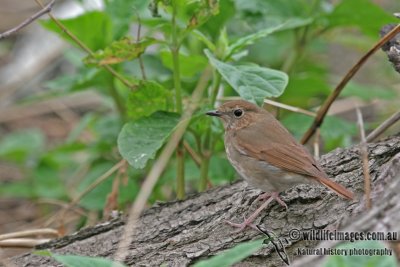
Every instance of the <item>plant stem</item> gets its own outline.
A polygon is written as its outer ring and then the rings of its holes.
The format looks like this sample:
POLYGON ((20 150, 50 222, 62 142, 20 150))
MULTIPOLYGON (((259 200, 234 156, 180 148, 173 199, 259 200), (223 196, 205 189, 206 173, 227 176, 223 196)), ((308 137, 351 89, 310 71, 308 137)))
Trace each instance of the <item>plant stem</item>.
POLYGON ((201 163, 200 170, 201 179, 200 182, 200 191, 203 191, 207 189, 208 179, 208 174, 210 158, 210 151, 204 151, 201 163))
POLYGON ((213 80, 213 84, 211 92, 211 106, 213 107, 215 104, 221 82, 221 75, 215 70, 214 69, 213 80))
MULTIPOLYGON (((213 142, 214 136, 211 130, 211 119, 208 122, 208 130, 206 133, 204 144, 204 148, 202 154, 202 159, 200 169, 200 183, 199 190, 200 192, 206 190, 208 182, 208 176, 209 164, 211 156, 211 152, 213 151, 215 142, 213 142)), ((214 70, 213 77, 213 82, 210 99, 210 107, 214 107, 218 93, 221 82, 221 76, 218 72, 214 70)))
MULTIPOLYGON (((176 23, 177 5, 176 0, 172 0, 172 7, 172 41, 170 47, 171 52, 172 56, 173 66, 173 77, 175 92, 176 111, 180 114, 182 114, 182 103, 181 86, 180 75, 179 54, 180 44, 178 40, 177 26, 176 23)), ((185 195, 185 188, 184 165, 184 158, 183 153, 184 149, 182 141, 180 142, 177 148, 177 190, 177 199, 184 199, 185 195)))
POLYGON ((129 246, 136 235, 136 228, 139 217, 144 209, 148 199, 152 192, 159 178, 163 172, 175 149, 179 142, 182 138, 190 122, 190 119, 198 105, 208 84, 209 77, 211 74, 209 68, 206 68, 198 82, 196 87, 192 94, 191 100, 182 116, 181 121, 177 126, 175 130, 172 134, 169 140, 162 150, 159 157, 154 163, 150 171, 141 186, 139 193, 129 211, 129 216, 126 222, 121 239, 114 254, 114 259, 124 261, 129 252, 129 246))
POLYGON ((180 142, 176 150, 177 162, 177 198, 181 200, 185 198, 185 191, 184 168, 184 151, 185 151, 182 145, 182 142, 180 142))
MULTIPOLYGON (((94 52, 88 47, 78 38, 63 25, 58 19, 53 16, 51 10, 48 13, 48 15, 52 20, 62 31, 64 33, 69 37, 83 50, 91 56, 93 56, 94 52)), ((133 90, 137 90, 137 86, 126 79, 109 65, 104 65, 101 67, 105 69, 109 72, 116 78, 118 79, 129 88, 133 90)), ((34 0, 38 3, 39 7, 40 5, 43 9, 44 7, 40 0, 34 0)))
POLYGON ((171 48, 170 46, 172 56, 173 64, 173 77, 175 90, 176 108, 177 112, 181 114, 182 112, 182 104, 181 87, 180 74, 179 55, 179 51, 180 45, 178 41, 177 32, 176 17, 177 9, 176 4, 176 0, 173 0, 172 3, 173 12, 172 15, 172 41, 171 48))

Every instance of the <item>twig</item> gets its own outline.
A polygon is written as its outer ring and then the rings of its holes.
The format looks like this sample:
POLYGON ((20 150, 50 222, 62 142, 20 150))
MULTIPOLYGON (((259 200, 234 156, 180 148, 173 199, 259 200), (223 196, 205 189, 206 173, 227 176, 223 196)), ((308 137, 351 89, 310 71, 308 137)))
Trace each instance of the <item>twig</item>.
POLYGON ((48 225, 57 218, 61 217, 62 218, 65 216, 66 212, 75 206, 84 196, 90 192, 100 184, 110 177, 113 173, 125 164, 126 164, 126 160, 123 159, 112 167, 106 172, 98 178, 91 184, 82 192, 75 197, 69 204, 55 215, 50 218, 49 219, 46 223, 46 225, 48 225))
POLYGON ((374 130, 366 137, 366 142, 371 142, 375 140, 376 138, 399 120, 400 120, 400 111, 398 111, 386 120, 374 130))
POLYGON ((291 111, 304 114, 309 116, 314 117, 316 116, 316 113, 303 109, 285 104, 281 103, 268 99, 264 99, 264 103, 281 108, 291 111))
POLYGON ((198 167, 200 166, 201 162, 201 158, 198 154, 190 145, 185 139, 183 142, 183 145, 186 150, 192 158, 198 167))
POLYGON ((370 209, 371 207, 371 180, 369 167, 368 158, 367 143, 365 137, 365 133, 363 120, 362 115, 360 110, 357 106, 356 108, 357 118, 357 123, 359 127, 360 134, 361 140, 360 145, 360 149, 362 160, 364 177, 365 179, 364 184, 364 188, 367 208, 370 209))
MULTIPOLYGON (((307 115, 312 117, 316 117, 317 114, 314 112, 303 109, 289 105, 278 102, 268 99, 264 99, 264 103, 280 108, 291 111, 307 115)), ((242 98, 234 96, 232 97, 221 97, 216 100, 220 101, 225 101, 238 100, 242 98)))
MULTIPOLYGON (((139 65, 140 67, 143 80, 147 80, 147 79, 144 66, 143 60, 141 55, 140 53, 138 57, 139 65)), ((141 29, 142 25, 141 24, 140 16, 141 15, 137 14, 138 23, 138 27, 136 39, 136 43, 139 43, 140 41, 141 29)))
POLYGON ((320 137, 320 129, 318 128, 316 132, 316 136, 314 140, 314 158, 318 160, 320 156, 319 157, 320 152, 319 154, 320 137))
MULTIPOLYGON (((83 43, 73 34, 56 18, 52 15, 51 11, 49 11, 48 14, 49 16, 58 27, 76 43, 79 47, 93 57, 94 53, 89 47, 88 47, 83 43)), ((137 90, 137 85, 135 85, 131 83, 120 74, 108 65, 102 65, 102 67, 112 74, 114 77, 118 79, 125 85, 129 88, 133 90, 137 90)), ((40 0, 35 0, 37 4, 43 8, 45 8, 44 7, 40 0)))
POLYGON ((42 9, 38 12, 27 19, 17 26, 5 32, 0 34, 0 40, 4 38, 6 38, 13 34, 17 33, 20 30, 30 24, 37 19, 43 15, 47 13, 51 12, 52 8, 55 3, 55 0, 52 0, 49 4, 44 7, 42 5, 42 9))
POLYGON ((90 109, 94 109, 100 106, 104 100, 101 97, 101 96, 93 92, 85 91, 87 92, 81 92, 69 95, 64 95, 59 97, 55 97, 47 100, 43 100, 32 103, 20 105, 14 105, 6 108, 2 108, 0 114, 0 123, 7 123, 16 120, 24 119, 33 117, 37 116, 41 116, 53 112, 62 112, 65 108, 72 109, 78 109, 83 108, 90 109))
POLYGON ((339 95, 346 85, 350 80, 367 60, 370 56, 376 52, 382 46, 388 41, 393 38, 396 34, 400 32, 400 24, 399 24, 383 37, 362 57, 348 72, 330 95, 323 104, 318 111, 316 116, 312 124, 302 138, 300 143, 304 144, 307 143, 312 136, 322 123, 330 107, 335 100, 339 95))
POLYGON ((16 239, 11 239, 1 240, 0 243, 0 247, 15 247, 32 248, 41 244, 43 244, 48 242, 52 239, 42 239, 22 238, 14 238, 16 239))
POLYGON ((202 97, 203 93, 207 86, 211 71, 208 66, 203 73, 194 91, 193 91, 190 104, 183 114, 180 122, 166 145, 147 176, 135 201, 130 209, 129 216, 114 257, 115 260, 123 262, 129 251, 129 246, 133 240, 138 220, 155 185, 166 166, 175 149, 179 143, 184 133, 190 122, 190 118, 195 110, 202 97))
POLYGON ((185 197, 185 150, 181 141, 176 149, 176 198, 179 200, 183 200, 185 197))
MULTIPOLYGON (((68 202, 65 202, 53 199, 40 199, 35 202, 38 204, 45 204, 54 205, 58 206, 62 208, 67 208, 69 204, 68 202)), ((78 214, 78 215, 85 216, 85 211, 82 209, 78 207, 72 207, 74 208, 69 208, 74 212, 78 214)))
POLYGON ((112 167, 106 172, 98 178, 92 183, 82 192, 73 199, 66 209, 69 209, 77 204, 81 199, 95 188, 100 184, 110 177, 114 172, 120 168, 125 164, 126 164, 126 160, 122 159, 116 164, 112 167))
POLYGON ((15 238, 27 237, 29 236, 48 235, 57 237, 59 236, 59 232, 56 230, 49 228, 42 228, 44 229, 39 229, 27 230, 10 233, 0 235, 0 241, 3 240, 15 238))

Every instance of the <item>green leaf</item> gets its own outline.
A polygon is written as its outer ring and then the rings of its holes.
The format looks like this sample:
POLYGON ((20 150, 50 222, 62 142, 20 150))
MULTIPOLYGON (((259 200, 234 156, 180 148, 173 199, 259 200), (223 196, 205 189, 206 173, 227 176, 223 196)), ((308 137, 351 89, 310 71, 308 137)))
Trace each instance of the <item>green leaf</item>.
POLYGON ((387 248, 382 242, 376 241, 357 241, 359 242, 354 242, 342 244, 334 249, 342 249, 348 252, 358 252, 362 251, 360 255, 336 255, 328 257, 328 258, 323 267, 341 267, 345 266, 364 267, 376 266, 385 267, 394 267, 398 266, 396 258, 394 254, 391 255, 383 254, 388 251, 392 251, 393 254, 392 248, 387 248), (371 255, 369 254, 375 252, 382 252, 383 255, 371 255))
POLYGON ((193 35, 197 37, 198 40, 202 42, 206 45, 208 49, 214 52, 215 52, 215 46, 211 40, 201 32, 197 30, 193 30, 192 33, 193 35))
POLYGON ((42 256, 47 256, 51 257, 52 253, 50 251, 46 250, 36 250, 38 251, 33 251, 32 254, 42 256))
POLYGON ((331 90, 330 86, 328 84, 327 70, 325 66, 318 65, 321 63, 302 61, 301 67, 296 68, 298 70, 290 75, 290 81, 287 87, 282 95, 281 94, 280 101, 283 103, 300 107, 307 108, 318 104, 312 102, 318 97, 318 99, 325 98, 330 94, 331 90))
MULTIPOLYGON (((106 13, 98 11, 91 11, 74 18, 61 20, 60 21, 68 30, 93 51, 96 51, 103 48, 112 41, 112 27, 110 18, 108 17, 106 13)), ((74 45, 78 45, 67 35, 51 20, 46 21, 41 21, 42 26, 51 31, 58 33, 62 37, 74 45)))
POLYGON ((39 130, 35 129, 30 129, 21 131, 14 132, 1 139, 0 144, 0 157, 19 162, 25 162, 30 157, 35 155, 38 156, 40 151, 44 148, 45 139, 43 135, 39 130))
MULTIPOLYGON (((111 190, 112 184, 113 178, 114 180, 115 175, 111 175, 108 179, 104 181, 88 193, 80 200, 79 204, 86 209, 93 210, 102 210, 105 204, 107 196, 111 190)), ((97 179, 111 168, 114 165, 110 162, 102 162, 100 163, 96 163, 91 166, 90 170, 79 185, 77 191, 82 192, 97 179)))
MULTIPOLYGON (((41 163, 38 167, 34 169, 31 186, 34 193, 36 197, 40 198, 55 199, 65 199, 67 195, 66 188, 62 178, 58 169, 52 167, 47 164, 41 163), (51 188, 51 190, 48 189, 51 188)), ((67 162, 63 163, 67 165, 67 162)))
POLYGON ((267 17, 263 17, 264 20, 273 15, 281 17, 291 17, 300 15, 309 14, 311 8, 315 8, 316 5, 310 5, 310 2, 307 0, 291 0, 269 1, 257 1, 239 0, 235 0, 235 3, 237 10, 253 16, 260 14, 267 17))
POLYGON ((218 255, 214 256, 209 259, 201 261, 193 265, 193 267, 227 267, 231 266, 236 263, 237 263, 251 255, 258 250, 263 246, 263 239, 258 239, 260 240, 255 240, 243 243, 236 246, 226 251, 225 251, 218 255))
MULTIPOLYGON (((209 18, 199 29, 204 36, 207 36, 214 40, 218 39, 218 37, 221 31, 235 15, 235 6, 234 1, 219 1, 219 8, 220 12, 217 14, 209 18)), ((212 41, 205 43, 209 49, 214 52, 211 45, 212 41)), ((207 39, 202 40, 207 42, 207 39)), ((194 34, 197 35, 197 33, 194 34)), ((201 41, 201 36, 200 39, 201 41)))
MULTIPOLYGON (((207 59, 202 56, 194 54, 188 55, 182 54, 184 53, 179 53, 179 57, 180 71, 181 75, 187 77, 192 77, 201 71, 205 68, 207 64, 207 59)), ((169 69, 173 71, 174 69, 173 64, 172 55, 170 51, 169 51, 164 50, 160 52, 160 56, 163 64, 165 66, 169 69)))
POLYGON ((27 180, 16 181, 10 182, 0 183, 0 194, 4 199, 4 197, 17 198, 31 198, 36 197, 38 196, 34 194, 31 181, 27 180))
POLYGON ((205 53, 209 59, 211 64, 215 67, 222 76, 234 89, 241 97, 247 100, 261 105, 265 97, 277 97, 282 94, 288 82, 288 76, 283 72, 254 65, 243 65, 235 66, 218 60, 206 49, 205 53))
POLYGON ((127 160, 132 167, 140 169, 145 167, 148 160, 154 158, 157 151, 163 144, 179 121, 179 117, 176 113, 160 112, 156 112, 147 117, 141 118, 133 122, 125 124, 118 137, 118 145, 119 151, 123 158, 127 160))
POLYGON ((331 14, 327 16, 327 18, 331 27, 344 26, 357 26, 365 33, 376 38, 383 24, 396 23, 396 18, 386 12, 380 7, 369 0, 353 0, 349 1, 345 0, 342 0, 335 8, 331 14))
POLYGON ((158 83, 153 81, 142 81, 137 91, 132 91, 129 93, 127 105, 127 110, 129 118, 133 119, 137 119, 144 116, 148 116, 158 110, 167 110, 169 106, 172 107, 172 101, 173 103, 171 92, 158 83))
POLYGON ((231 55, 242 49, 247 46, 253 44, 257 40, 265 37, 275 32, 304 26, 309 24, 314 20, 310 18, 305 19, 301 18, 294 18, 281 23, 268 27, 255 33, 248 35, 237 40, 228 47, 227 55, 226 59, 229 59, 231 55))
POLYGON ((103 50, 96 51, 94 54, 87 57, 83 60, 87 64, 93 64, 99 66, 114 64, 132 60, 140 56, 145 50, 149 46, 159 41, 152 38, 145 38, 137 43, 130 38, 126 37, 122 39, 113 42, 103 50))
POLYGON ((94 155, 103 154, 109 154, 109 151, 114 149, 117 138, 120 131, 123 125, 123 123, 118 115, 114 113, 109 114, 111 115, 104 116, 104 115, 96 120, 91 128, 91 129, 95 135, 96 141, 93 146, 90 147, 91 151, 94 155))
POLYGON ((198 27, 203 24, 213 16, 217 15, 219 12, 219 1, 181 1, 184 3, 185 11, 190 17, 187 24, 187 30, 192 30, 197 27, 198 27))
POLYGON ((383 99, 388 99, 386 100, 392 99, 397 97, 397 93, 389 88, 388 88, 377 86, 375 86, 360 84, 354 82, 350 82, 345 88, 341 95, 342 96, 344 97, 349 96, 356 96, 364 100, 383 99))
POLYGON ((101 267, 127 267, 124 264, 110 260, 105 258, 95 257, 80 256, 72 255, 62 255, 50 253, 53 258, 67 267, 94 267, 92 266, 101 267))
POLYGON ((139 16, 145 11, 149 4, 151 0, 126 0, 122 1, 116 0, 105 0, 105 12, 109 15, 112 20, 114 36, 114 40, 119 39, 122 37, 128 32, 131 22, 134 17, 139 16))

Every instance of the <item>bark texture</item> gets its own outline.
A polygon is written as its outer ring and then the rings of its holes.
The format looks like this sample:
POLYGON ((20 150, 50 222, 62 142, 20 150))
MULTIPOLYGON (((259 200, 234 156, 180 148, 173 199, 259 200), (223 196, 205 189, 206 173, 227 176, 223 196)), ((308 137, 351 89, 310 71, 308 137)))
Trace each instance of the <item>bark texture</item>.
MULTIPOLYGON (((262 227, 272 231, 283 240, 290 259, 296 266, 318 266, 323 258, 313 257, 301 257, 297 255, 298 248, 310 248, 322 245, 315 241, 294 240, 289 237, 292 229, 305 230, 331 228, 352 231, 400 231, 400 197, 398 193, 400 188, 400 136, 395 136, 379 142, 368 145, 369 159, 372 183, 372 210, 366 210, 363 198, 364 179, 362 172, 362 165, 358 146, 347 149, 337 149, 322 157, 321 164, 329 176, 355 193, 356 197, 355 201, 347 201, 321 186, 300 185, 281 193, 282 198, 288 205, 288 211, 275 202, 265 210, 257 221, 262 227)), ((233 184, 216 188, 203 193, 194 195, 185 200, 158 204, 149 209, 142 215, 134 240, 130 246, 130 253, 124 262, 130 266, 187 266, 248 240, 262 238, 266 238, 261 233, 252 229, 237 233, 229 226, 225 224, 224 220, 241 222, 245 214, 249 214, 249 207, 261 191, 249 188, 245 182, 240 181, 233 184)), ((124 226, 122 221, 116 220, 93 227, 45 244, 37 249, 48 249, 56 253, 107 257, 112 259, 124 226)), ((269 244, 235 266, 285 266, 272 245, 269 244)), ((63 266, 49 258, 29 253, 12 258, 12 262, 18 266, 63 266)), ((324 243, 324 246, 332 246, 337 243, 324 243)), ((252 211, 258 206, 254 204, 251 208, 252 211)))

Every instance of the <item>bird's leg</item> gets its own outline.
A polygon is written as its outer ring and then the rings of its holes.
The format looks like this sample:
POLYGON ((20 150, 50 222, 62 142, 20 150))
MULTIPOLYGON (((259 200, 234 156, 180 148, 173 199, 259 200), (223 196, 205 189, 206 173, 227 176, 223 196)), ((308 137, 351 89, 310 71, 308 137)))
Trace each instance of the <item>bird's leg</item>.
POLYGON ((262 200, 266 200, 270 198, 271 197, 277 201, 280 205, 286 208, 287 211, 288 207, 286 203, 279 197, 279 193, 277 192, 273 192, 271 193, 264 193, 258 196, 257 200, 261 201, 262 200))
POLYGON ((266 193, 259 196, 256 201, 262 199, 266 199, 264 203, 251 215, 240 224, 234 223, 227 221, 225 222, 228 224, 234 227, 239 228, 238 231, 239 232, 243 230, 248 226, 253 227, 251 228, 255 229, 255 227, 252 223, 258 216, 262 211, 264 209, 275 199, 278 203, 286 207, 287 209, 287 205, 279 198, 279 194, 278 192, 274 192, 269 194, 266 193))

